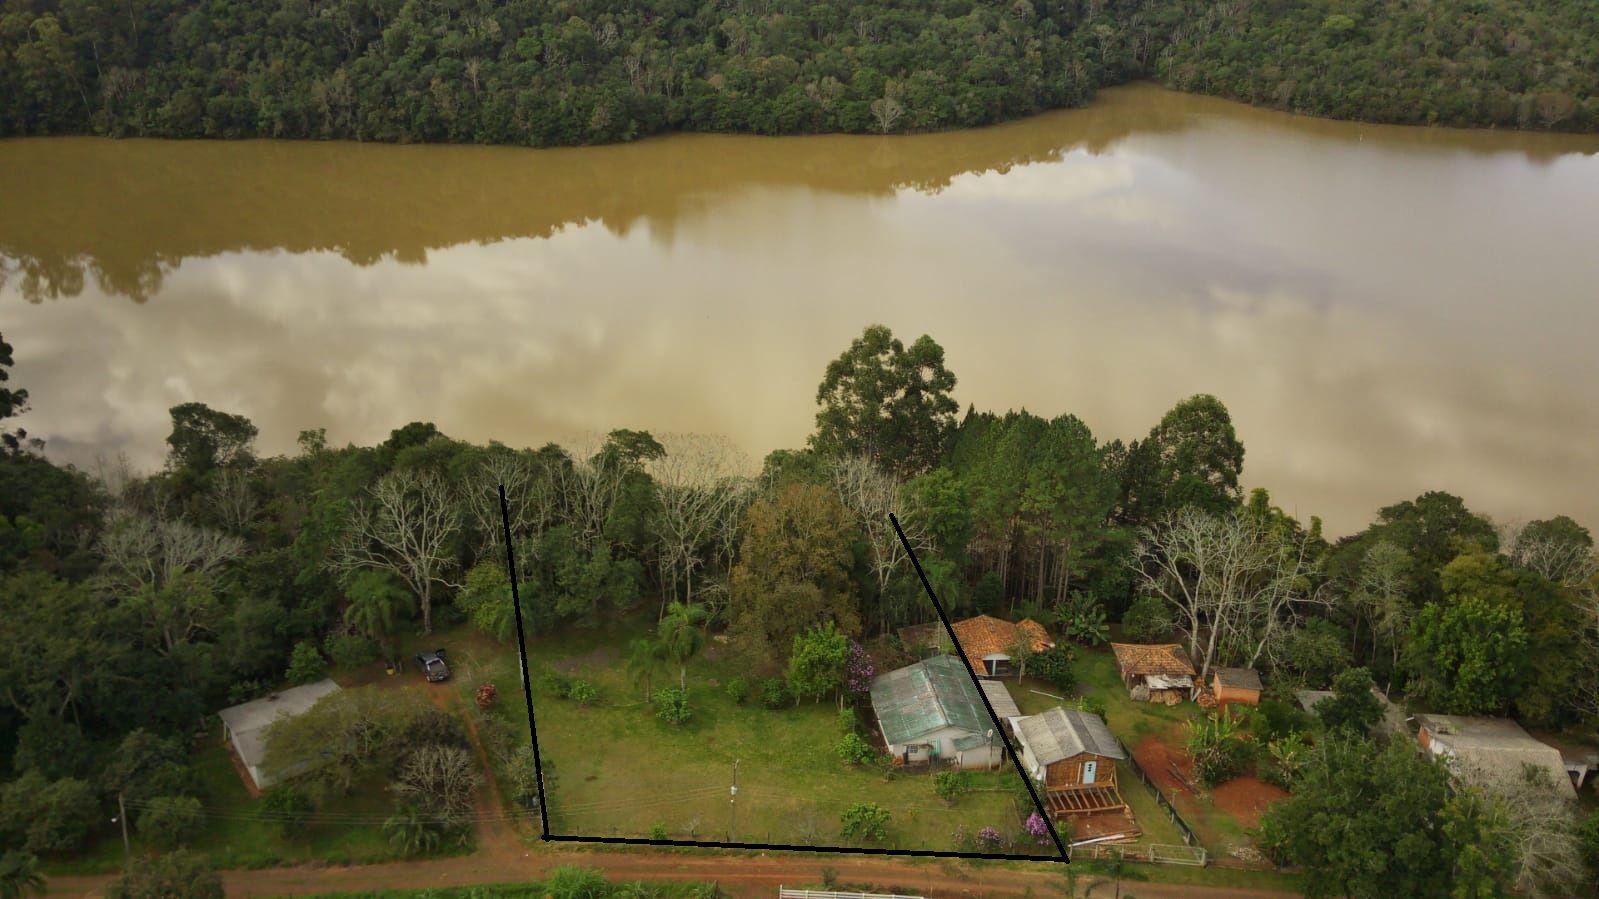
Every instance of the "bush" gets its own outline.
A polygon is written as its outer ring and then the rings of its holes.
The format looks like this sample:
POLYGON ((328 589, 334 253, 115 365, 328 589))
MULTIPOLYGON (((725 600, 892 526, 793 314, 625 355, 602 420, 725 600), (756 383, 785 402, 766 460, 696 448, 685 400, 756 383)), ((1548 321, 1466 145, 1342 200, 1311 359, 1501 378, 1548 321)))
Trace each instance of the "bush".
POLYGON ((486 709, 491 707, 497 700, 497 687, 492 683, 485 683, 480 685, 477 689, 475 695, 476 705, 481 709, 486 709))
POLYGON ((839 710, 837 714, 837 721, 840 733, 859 733, 858 719, 853 708, 846 707, 839 710))
POLYGON ((999 849, 1004 841, 1004 837, 997 828, 990 826, 985 826, 978 831, 975 837, 976 844, 984 851, 993 851, 999 849))
POLYGON ((1213 714, 1203 718, 1190 719, 1188 726, 1187 748, 1194 761, 1196 775, 1201 783, 1207 786, 1214 786, 1225 782, 1243 773, 1249 765, 1252 754, 1251 745, 1240 736, 1237 723, 1225 715, 1213 714))
POLYGON ((1166 602, 1158 596, 1146 595, 1134 601, 1122 615, 1122 632, 1129 641, 1140 643, 1154 643, 1164 641, 1172 633, 1173 623, 1171 611, 1166 602))
POLYGON ((296 644, 291 654, 290 663, 286 673, 287 678, 293 685, 305 685, 319 680, 325 677, 327 672, 327 664, 313 643, 307 640, 296 644))
POLYGON ((199 832, 204 819, 203 811, 198 800, 191 797, 157 797, 149 801, 139 814, 137 820, 138 831, 159 848, 170 849, 185 844, 199 832))
POLYGON ((852 730, 845 734, 838 743, 836 748, 839 755, 845 762, 854 765, 863 765, 871 761, 877 753, 873 745, 852 730))
POLYGON ((325 638, 323 648, 328 658, 337 666, 347 669, 361 667, 377 660, 379 654, 377 644, 365 636, 356 634, 332 633, 325 638))
POLYGON ((609 885, 602 874, 595 869, 572 866, 558 866, 551 869, 545 878, 543 894, 551 899, 604 899, 610 891, 609 885))
POLYGON ((262 818, 271 822, 285 839, 291 838, 299 834, 313 810, 313 803, 303 792, 284 783, 266 789, 262 794, 259 809, 262 818))
POLYGON ((432 744, 467 749, 471 748, 471 743, 461 722, 456 716, 438 709, 430 709, 419 714, 411 726, 408 741, 413 746, 432 744))
POLYGON ((1107 716, 1108 708, 1104 699, 1096 695, 1085 695, 1077 698, 1074 704, 1079 710, 1095 715, 1103 719, 1107 716))
POLYGON ((749 691, 749 682, 745 677, 735 676, 727 681, 724 687, 727 697, 736 704, 742 705, 746 701, 749 691))
POLYGON ((179 850, 152 857, 148 856, 136 859, 125 873, 110 885, 107 891, 108 899, 221 899, 224 895, 221 879, 203 855, 186 850, 179 850))
POLYGON ((0 789, 0 842, 11 848, 33 853, 75 851, 85 843, 91 827, 98 820, 98 806, 93 789, 84 781, 67 778, 49 781, 38 770, 29 770, 0 789))
POLYGON ((887 828, 890 818, 889 812, 874 803, 855 803, 845 809, 841 817, 841 825, 842 835, 847 839, 857 839, 869 842, 879 842, 886 838, 887 828))
POLYGON ((686 723, 691 716, 687 695, 683 690, 677 687, 665 687, 656 691, 653 700, 658 718, 664 722, 674 726, 680 726, 686 723))
POLYGON ((583 679, 576 679, 571 682, 566 697, 585 707, 594 704, 598 698, 598 689, 590 682, 583 679))
POLYGON ((381 830, 388 838, 391 846, 402 855, 411 856, 430 852, 437 847, 440 837, 439 831, 425 818, 420 810, 411 805, 402 805, 392 817, 384 821, 381 830))
POLYGON ((666 825, 662 823, 655 823, 650 829, 649 834, 649 838, 653 840, 664 840, 669 839, 669 834, 666 825))
POLYGON ((760 688, 760 702, 769 709, 779 709, 788 706, 793 700, 783 679, 773 677, 762 680, 760 688))
POLYGON ((1276 700, 1264 699, 1249 713, 1249 728, 1259 743, 1268 743, 1292 735, 1304 734, 1314 728, 1315 718, 1298 706, 1276 700))
POLYGON ((534 682, 541 690, 562 698, 569 695, 572 678, 551 668, 542 668, 536 676, 534 682))
POLYGON ((970 779, 965 772, 955 771, 945 771, 933 776, 933 785, 935 794, 947 803, 953 804, 971 788, 970 779))
POLYGON ((1368 670, 1362 667, 1343 670, 1332 679, 1333 696, 1323 699, 1314 705, 1314 712, 1329 731, 1345 729, 1364 737, 1373 725, 1383 717, 1382 703, 1372 691, 1373 682, 1368 670))
POLYGON ((1075 650, 1070 644, 1062 643, 1036 654, 1029 660, 1027 668, 1029 674, 1038 677, 1063 690, 1072 690, 1076 684, 1074 668, 1075 650))
MULTIPOLYGON (((523 741, 505 763, 506 781, 509 785, 512 798, 524 807, 537 810, 540 800, 540 788, 538 776, 538 767, 533 749, 530 743, 523 741)), ((547 770, 550 764, 546 762, 545 766, 547 770)), ((550 773, 546 770, 546 779, 550 773)))

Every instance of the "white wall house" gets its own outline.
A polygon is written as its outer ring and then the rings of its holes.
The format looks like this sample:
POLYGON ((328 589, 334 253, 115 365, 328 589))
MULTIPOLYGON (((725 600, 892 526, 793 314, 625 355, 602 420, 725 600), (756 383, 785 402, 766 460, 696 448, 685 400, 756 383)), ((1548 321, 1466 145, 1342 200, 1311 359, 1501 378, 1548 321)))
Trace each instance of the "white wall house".
POLYGON ((283 717, 290 717, 304 713, 323 697, 339 691, 339 686, 331 680, 326 679, 297 687, 225 709, 219 713, 224 725, 225 736, 245 768, 256 790, 262 790, 276 782, 261 768, 265 755, 265 729, 273 722, 283 717))

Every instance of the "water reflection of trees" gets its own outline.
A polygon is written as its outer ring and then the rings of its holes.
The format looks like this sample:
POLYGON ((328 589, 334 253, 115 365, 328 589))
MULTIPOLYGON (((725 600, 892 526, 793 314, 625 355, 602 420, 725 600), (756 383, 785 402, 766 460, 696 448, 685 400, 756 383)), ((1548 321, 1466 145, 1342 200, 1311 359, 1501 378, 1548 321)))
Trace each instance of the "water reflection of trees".
POLYGON ((1434 151, 1440 146, 1484 152, 1520 151, 1533 158, 1551 158, 1594 143, 1563 136, 1386 128, 1295 118, 1209 99, 1138 87, 1113 92, 1090 107, 979 130, 886 138, 851 136, 771 138, 694 135, 601 147, 536 151, 501 147, 387 146, 294 142, 174 142, 59 139, 0 143, 0 287, 11 285, 30 302, 78 295, 91 279, 102 291, 143 301, 160 291, 164 277, 186 259, 239 251, 333 252, 360 266, 386 259, 423 263, 428 250, 464 243, 547 237, 565 226, 594 222, 623 235, 644 222, 654 239, 670 243, 683 219, 711 198, 753 188, 799 188, 856 196, 886 195, 902 190, 937 193, 959 176, 1060 159, 1069 150, 1101 154, 1129 137, 1174 133, 1219 118, 1229 125, 1296 130, 1321 139, 1434 151))

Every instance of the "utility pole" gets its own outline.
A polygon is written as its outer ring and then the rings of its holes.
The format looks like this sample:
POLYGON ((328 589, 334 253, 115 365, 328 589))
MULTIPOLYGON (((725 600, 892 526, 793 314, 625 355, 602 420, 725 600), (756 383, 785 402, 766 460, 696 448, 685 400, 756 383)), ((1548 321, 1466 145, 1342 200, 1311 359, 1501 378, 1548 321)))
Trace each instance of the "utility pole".
POLYGON ((738 787, 737 783, 739 760, 734 759, 732 785, 730 789, 730 819, 729 842, 737 842, 736 829, 736 799, 738 792, 738 787))
POLYGON ((130 861, 131 851, 126 812, 123 793, 119 792, 118 797, 119 814, 117 819, 120 823, 125 852, 124 865, 125 871, 130 861))

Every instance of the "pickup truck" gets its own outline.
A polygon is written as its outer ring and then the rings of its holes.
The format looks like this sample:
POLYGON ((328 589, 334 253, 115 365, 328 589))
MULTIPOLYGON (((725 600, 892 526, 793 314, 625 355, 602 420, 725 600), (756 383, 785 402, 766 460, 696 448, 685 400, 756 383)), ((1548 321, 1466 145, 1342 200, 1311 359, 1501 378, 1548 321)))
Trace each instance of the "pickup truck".
POLYGON ((432 682, 442 682, 449 678, 450 672, 445 659, 446 653, 445 649, 441 648, 430 652, 419 653, 415 657, 422 668, 427 681, 432 682))

